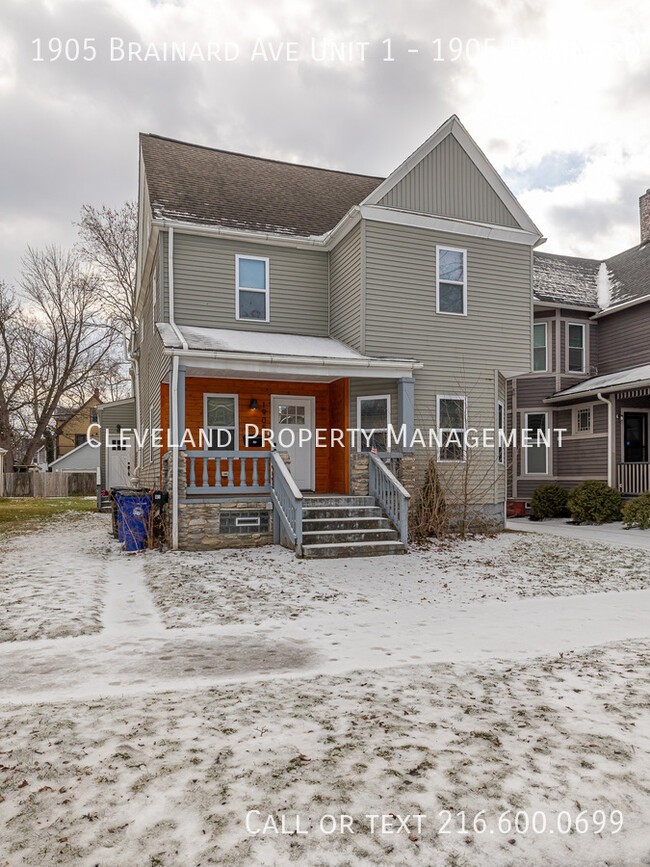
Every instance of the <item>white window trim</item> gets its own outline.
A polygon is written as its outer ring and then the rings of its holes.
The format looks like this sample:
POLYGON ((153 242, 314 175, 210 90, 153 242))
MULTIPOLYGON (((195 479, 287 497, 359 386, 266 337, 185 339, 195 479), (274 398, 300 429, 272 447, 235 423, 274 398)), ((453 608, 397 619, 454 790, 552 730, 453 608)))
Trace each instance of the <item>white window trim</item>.
POLYGON ((238 394, 226 393, 204 393, 203 398, 203 430, 207 439, 209 429, 217 430, 217 427, 209 428, 207 424, 207 402, 208 398, 234 398, 234 406, 235 414, 234 423, 235 431, 233 448, 225 451, 236 451, 239 447, 239 425, 238 394))
MULTIPOLYGON (((539 477, 548 477, 550 473, 550 445, 547 446, 539 446, 545 448, 546 462, 545 471, 541 473, 533 473, 528 471, 528 464, 529 448, 523 447, 525 463, 524 467, 525 475, 539 477)), ((525 421, 524 426, 527 431, 530 427, 528 421, 530 415, 544 415, 545 419, 545 432, 548 437, 549 430, 549 413, 542 410, 536 411, 532 410, 525 413, 525 421)))
POLYGON ((243 254, 235 254, 235 281, 236 303, 236 320, 254 323, 266 322, 270 322, 270 271, 269 258, 243 254), (261 261, 265 263, 265 289, 254 289, 239 286, 239 265, 240 259, 257 261, 261 261), (265 295, 265 305, 266 319, 255 319, 240 316, 239 299, 240 293, 240 289, 249 292, 255 292, 265 295))
POLYGON ((595 405, 591 403, 587 404, 572 407, 572 435, 577 437, 593 435, 594 419, 594 409, 595 405), (589 430, 579 430, 577 425, 578 417, 578 411, 589 410, 590 412, 590 425, 589 430))
MULTIPOLYGON (((437 428, 440 439, 443 440, 440 435, 443 431, 448 432, 455 430, 461 430, 464 435, 467 430, 468 412, 466 396, 450 395, 436 395, 436 414, 437 428), (449 400, 462 401, 463 405, 463 418, 464 424, 463 428, 440 428, 440 402, 443 400, 449 400)), ((462 458, 457 460, 448 459, 444 459, 440 457, 442 445, 437 447, 437 459, 439 463, 464 463, 466 460, 467 445, 465 439, 465 435, 462 438, 462 458)))
MULTIPOLYGON (((436 245, 436 312, 442 315, 461 316, 467 316, 467 250, 444 245, 436 245), (462 283, 463 295, 463 312, 461 313, 440 310, 439 287, 440 289, 440 267, 439 265, 440 251, 446 251, 463 253, 463 279, 462 283)), ((460 286, 462 282, 450 280, 443 280, 442 282, 460 286)))
POLYGON ((587 342, 586 323, 572 322, 567 322, 566 337, 566 368, 568 373, 586 373, 587 351, 587 342), (581 370, 571 370, 570 365, 570 330, 571 326, 582 328, 582 365, 581 370))
MULTIPOLYGON (((361 436, 361 431, 366 429, 361 427, 361 402, 371 400, 382 400, 386 401, 387 411, 387 421, 386 434, 388 453, 390 453, 390 444, 388 440, 388 428, 391 423, 391 396, 388 394, 382 394, 378 395, 363 395, 357 396, 357 453, 362 453, 362 443, 366 440, 361 436)), ((384 428, 375 428, 375 430, 382 432, 384 428)))
POLYGON ((505 435, 506 427, 505 403, 498 399, 497 404, 497 461, 499 465, 505 465, 505 445, 499 443, 499 437, 502 430, 505 435), (499 415, 501 412, 501 426, 499 423, 499 415))
POLYGON ((532 368, 534 373, 543 373, 548 372, 549 368, 549 354, 548 335, 549 331, 548 324, 545 320, 544 322, 534 322, 533 335, 533 351, 532 368), (544 368, 539 370, 535 370, 535 357, 534 334, 534 328, 540 325, 544 327, 544 338, 545 360, 544 368))
POLYGON ((156 312, 158 300, 157 275, 157 267, 153 269, 152 282, 152 334, 155 330, 156 318, 156 312))

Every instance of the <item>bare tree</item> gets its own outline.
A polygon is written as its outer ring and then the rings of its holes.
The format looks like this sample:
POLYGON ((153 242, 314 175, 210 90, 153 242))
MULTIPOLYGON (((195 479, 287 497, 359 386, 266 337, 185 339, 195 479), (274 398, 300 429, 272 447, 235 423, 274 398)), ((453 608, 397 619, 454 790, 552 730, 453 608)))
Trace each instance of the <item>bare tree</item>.
POLYGON ((121 208, 115 209, 104 206, 100 208, 86 204, 82 208, 78 225, 80 237, 79 250, 83 258, 95 268, 101 280, 100 291, 103 311, 110 325, 123 334, 137 331, 136 300, 137 207, 135 202, 126 202, 121 208))
POLYGON ((0 283, 0 447, 6 450, 5 467, 9 472, 13 470, 15 445, 16 447, 13 419, 26 405, 25 386, 28 376, 19 338, 22 321, 21 311, 13 293, 4 283, 0 283))

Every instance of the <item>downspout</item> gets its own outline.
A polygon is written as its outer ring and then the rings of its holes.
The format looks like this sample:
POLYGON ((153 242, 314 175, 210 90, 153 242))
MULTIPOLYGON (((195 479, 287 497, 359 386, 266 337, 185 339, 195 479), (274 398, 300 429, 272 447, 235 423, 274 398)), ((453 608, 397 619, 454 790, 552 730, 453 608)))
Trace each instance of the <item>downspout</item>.
MULTIPOLYGON (((133 386, 135 401, 136 418, 135 423, 138 435, 141 435, 141 415, 140 398, 139 365, 138 352, 134 349, 129 351, 128 343, 125 336, 124 343, 125 357, 133 367, 133 386)), ((135 472, 141 467, 142 446, 136 450, 136 463, 135 472)), ((131 341, 132 347, 136 339, 138 333, 137 331, 132 334, 131 341)))
POLYGON ((608 430, 607 439, 608 453, 607 457, 608 475, 608 485, 615 488, 615 481, 613 477, 613 452, 612 450, 613 442, 612 438, 614 429, 614 406, 612 400, 604 397, 600 391, 596 395, 598 400, 604 403, 608 406, 608 430))
MULTIPOLYGON (((178 493, 178 466, 179 450, 178 441, 178 376, 179 358, 176 353, 172 357, 172 374, 170 386, 171 402, 172 450, 172 548, 177 551, 179 534, 178 519, 179 514, 178 493)), ((188 350, 188 345, 174 321, 174 233, 173 226, 168 227, 168 277, 169 299, 169 322, 180 342, 183 350, 188 350)))

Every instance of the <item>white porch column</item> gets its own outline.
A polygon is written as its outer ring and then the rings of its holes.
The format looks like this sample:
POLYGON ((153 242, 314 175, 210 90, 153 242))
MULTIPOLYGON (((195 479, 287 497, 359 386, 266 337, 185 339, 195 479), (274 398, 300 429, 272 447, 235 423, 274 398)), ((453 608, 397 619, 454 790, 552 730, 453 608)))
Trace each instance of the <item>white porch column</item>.
POLYGON ((414 421, 414 393, 415 379, 412 377, 398 379, 398 431, 404 424, 406 433, 406 444, 403 450, 406 453, 412 453, 414 450, 411 444, 413 439, 415 426, 414 421))

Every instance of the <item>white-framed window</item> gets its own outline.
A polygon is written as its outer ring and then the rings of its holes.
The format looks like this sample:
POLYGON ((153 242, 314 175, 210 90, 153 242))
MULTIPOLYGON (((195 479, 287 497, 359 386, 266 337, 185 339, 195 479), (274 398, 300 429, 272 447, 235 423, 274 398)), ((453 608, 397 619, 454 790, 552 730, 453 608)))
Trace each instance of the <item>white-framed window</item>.
POLYGON ((525 413, 525 427, 527 431, 524 447, 525 473, 529 475, 548 475, 548 453, 549 449, 548 430, 548 414, 544 412, 525 413))
POLYGON ((547 322, 534 323, 533 330, 533 370, 536 372, 544 372, 548 370, 547 329, 547 322))
POLYGON ((158 300, 157 277, 157 266, 154 270, 152 278, 152 334, 154 330, 155 332, 156 315, 158 300))
POLYGON ((505 464, 505 450, 502 437, 505 433, 505 404, 501 401, 497 401, 497 459, 499 464, 505 464))
POLYGON ((154 462, 154 452, 153 437, 152 433, 153 429, 153 407, 150 405, 149 412, 149 462, 152 463, 154 462))
POLYGON ((237 254, 235 258, 236 282, 236 319, 263 322, 269 322, 270 318, 269 303, 269 259, 262 257, 246 256, 237 254))
POLYGON ((591 433, 592 431, 593 418, 592 407, 575 407, 573 413, 573 433, 578 434, 591 433))
POLYGON ((388 427, 390 423, 390 395, 357 396, 357 423, 358 433, 357 452, 370 452, 375 450, 379 453, 388 453, 388 427))
POLYGON ((585 325, 576 323, 568 323, 568 347, 567 351, 568 355, 568 371, 580 373, 585 372, 585 325))
POLYGON ((436 309, 438 313, 454 315, 466 315, 467 309, 466 297, 467 293, 467 253, 465 249, 437 246, 436 251, 436 309))
POLYGON ((465 435, 467 414, 465 397, 455 396, 437 395, 437 409, 438 431, 440 443, 438 450, 438 461, 461 462, 465 460, 465 435))
POLYGON ((231 451, 237 449, 238 425, 238 396, 231 394, 204 394, 204 428, 206 439, 206 448, 215 451, 231 451))

